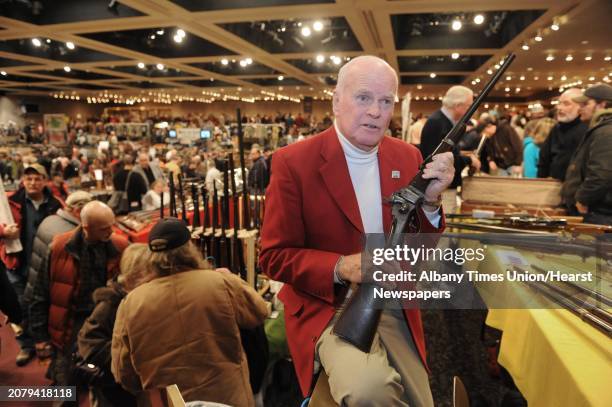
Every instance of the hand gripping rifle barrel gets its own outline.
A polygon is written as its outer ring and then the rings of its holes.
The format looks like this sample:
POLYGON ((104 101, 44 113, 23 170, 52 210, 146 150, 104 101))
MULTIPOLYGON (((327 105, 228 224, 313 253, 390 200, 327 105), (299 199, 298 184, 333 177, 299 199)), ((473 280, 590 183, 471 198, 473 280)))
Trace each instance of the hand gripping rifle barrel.
MULTIPOLYGON (((409 224, 412 230, 418 232, 420 226, 416 224, 416 211, 422 204, 425 192, 431 180, 422 177, 425 165, 432 161, 433 156, 446 152, 451 151, 464 133, 468 121, 505 71, 515 58, 515 54, 511 53, 504 60, 503 64, 486 85, 463 116, 450 131, 430 156, 425 159, 421 165, 418 172, 409 184, 393 193, 389 201, 392 207, 393 222, 385 243, 387 248, 395 248, 402 240, 402 234, 406 232, 409 224)), ((374 295, 376 286, 371 283, 362 283, 354 292, 333 327, 333 333, 342 339, 364 352, 369 353, 380 319, 383 303, 376 299, 374 295)))

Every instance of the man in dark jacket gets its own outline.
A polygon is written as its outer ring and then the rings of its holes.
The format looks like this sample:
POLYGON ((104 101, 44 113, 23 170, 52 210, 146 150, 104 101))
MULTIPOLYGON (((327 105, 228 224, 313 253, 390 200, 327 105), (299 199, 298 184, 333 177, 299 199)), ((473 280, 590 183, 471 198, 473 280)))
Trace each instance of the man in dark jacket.
POLYGON ((252 193, 257 194, 261 194, 265 189, 269 183, 267 163, 265 158, 262 154, 260 147, 256 145, 251 148, 250 157, 253 163, 248 176, 248 185, 252 193))
POLYGON ((34 240, 38 227, 46 217, 55 213, 62 205, 51 193, 49 189, 45 186, 47 181, 47 172, 41 164, 33 164, 24 170, 24 174, 22 178, 22 185, 15 194, 10 197, 9 203, 15 225, 0 225, 0 256, 7 269, 7 275, 18 296, 23 314, 22 322, 16 338, 20 346, 20 350, 16 359, 17 366, 24 366, 34 355, 34 342, 30 335, 28 324, 28 309, 29 305, 24 294, 27 282, 28 271, 32 256, 34 240), (5 239, 19 239, 22 247, 22 251, 8 254, 5 239))
POLYGON ((599 84, 591 87, 584 92, 584 96, 577 97, 573 100, 583 104, 582 110, 593 109, 594 113, 589 130, 578 147, 576 152, 568 169, 562 191, 562 195, 565 203, 569 208, 585 216, 585 222, 612 225, 612 87, 606 84, 599 84))
POLYGON ((582 95, 582 90, 575 88, 567 89, 560 97, 557 107, 557 116, 558 124, 552 129, 550 134, 541 148, 538 165, 538 178, 544 178, 551 177, 563 181, 572 156, 581 140, 588 128, 587 123, 582 122, 579 115, 580 105, 571 99, 582 95))

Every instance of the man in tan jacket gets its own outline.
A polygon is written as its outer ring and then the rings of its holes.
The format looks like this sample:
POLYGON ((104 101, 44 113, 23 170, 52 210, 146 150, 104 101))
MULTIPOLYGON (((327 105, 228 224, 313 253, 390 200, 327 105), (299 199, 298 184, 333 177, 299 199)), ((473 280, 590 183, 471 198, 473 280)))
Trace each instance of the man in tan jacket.
POLYGON ((238 277, 225 271, 206 269, 206 265, 190 239, 190 234, 185 224, 174 218, 161 219, 149 235, 152 269, 157 278, 131 291, 119 307, 113 332, 112 349, 112 371, 115 378, 124 388, 136 394, 141 391, 177 384, 186 401, 211 401, 238 407, 254 407, 246 357, 241 344, 239 328, 253 328, 263 323, 267 313, 265 302, 257 293, 238 277))

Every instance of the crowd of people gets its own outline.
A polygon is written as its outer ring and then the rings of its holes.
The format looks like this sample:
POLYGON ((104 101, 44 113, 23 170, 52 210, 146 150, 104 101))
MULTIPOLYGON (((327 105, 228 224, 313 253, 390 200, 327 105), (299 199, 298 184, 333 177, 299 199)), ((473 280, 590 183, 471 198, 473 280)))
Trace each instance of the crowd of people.
MULTIPOLYGON (((238 406, 253 406, 248 367, 240 340, 240 331, 261 325, 268 311, 261 297, 235 275, 207 264, 192 244, 188 228, 175 218, 163 219, 151 230, 147 245, 133 244, 112 231, 116 215, 133 211, 158 209, 167 199, 168 180, 196 179, 220 193, 226 156, 238 152, 237 138, 231 136, 226 144, 213 140, 204 147, 122 140, 110 131, 105 137, 106 146, 73 146, 67 151, 52 145, 29 149, 25 155, 0 151, 0 177, 9 184, 16 182, 8 201, 14 224, 0 224, 0 246, 3 311, 11 319, 20 349, 15 362, 22 367, 35 357, 50 361, 48 374, 55 385, 75 385, 85 375, 93 399, 99 406, 136 405, 146 390, 179 382, 187 399, 215 401, 238 406), (107 204, 95 199, 88 186, 108 186, 112 192, 107 204)), ((300 115, 257 116, 246 121, 265 123, 282 121, 289 130, 307 128, 278 155, 271 146, 252 144, 248 154, 250 171, 242 186, 258 195, 268 188, 270 214, 263 233, 262 267, 271 276, 288 284, 284 297, 289 307, 288 329, 297 335, 301 313, 315 308, 330 318, 316 319, 317 336, 290 336, 290 347, 309 349, 309 354, 296 360, 302 390, 310 389, 315 348, 323 365, 337 366, 341 355, 354 356, 352 351, 332 342, 316 341, 334 316, 332 285, 322 286, 316 272, 307 279, 300 278, 301 269, 334 271, 334 283, 345 289, 349 282, 360 282, 355 272, 360 260, 352 256, 360 243, 354 224, 369 232, 383 233, 383 219, 366 209, 383 205, 377 192, 390 193, 391 184, 362 186, 358 181, 378 175, 377 152, 394 161, 398 150, 414 156, 406 166, 419 162, 417 150, 397 140, 380 144, 382 135, 389 133, 394 94, 381 93, 382 107, 372 108, 343 95, 341 89, 334 98, 334 114, 318 123, 300 115), (354 188, 360 207, 340 208, 334 203, 353 193, 331 188, 343 173, 354 188), (311 177, 319 168, 309 168, 319 159, 330 159, 321 179, 311 177), (325 261, 308 260, 313 251, 325 252, 325 261), (377 222, 359 224, 359 216, 373 215, 377 222), (321 137, 299 144, 322 128, 328 128, 321 137), (349 217, 328 215, 335 210, 349 211, 349 217), (279 268, 277 262, 289 262, 287 268, 279 268), (296 249, 308 241, 313 247, 296 249), (308 218, 299 223, 295 213, 308 218), (312 293, 307 300, 300 292, 312 293), (361 124, 361 114, 368 125, 361 124)), ((588 222, 612 224, 612 110, 612 88, 604 84, 585 89, 566 89, 555 108, 547 113, 540 105, 520 115, 486 111, 473 121, 453 150, 454 170, 449 153, 426 170, 427 177, 436 178, 420 217, 436 232, 440 221, 438 196, 460 187, 466 169, 498 176, 550 177, 563 181, 563 198, 569 213, 583 214, 588 222)), ((440 109, 427 117, 417 117, 409 134, 423 157, 429 156, 474 100, 471 89, 456 85, 447 91, 440 109)), ((356 59, 349 67, 351 75, 367 75, 363 62, 373 63, 386 76, 385 93, 398 84, 381 61, 356 59)), ((412 364, 401 368, 426 374, 420 359, 423 355, 422 334, 411 343, 412 364)), ((420 326, 410 315, 411 326, 401 328, 404 338, 420 326)), ((336 383, 338 391, 357 391, 351 383, 336 383)), ((388 321, 392 325, 404 317, 393 314, 388 321)), ((412 400, 420 400, 417 393, 409 395, 412 400)), ((355 357, 355 368, 363 368, 355 357)))

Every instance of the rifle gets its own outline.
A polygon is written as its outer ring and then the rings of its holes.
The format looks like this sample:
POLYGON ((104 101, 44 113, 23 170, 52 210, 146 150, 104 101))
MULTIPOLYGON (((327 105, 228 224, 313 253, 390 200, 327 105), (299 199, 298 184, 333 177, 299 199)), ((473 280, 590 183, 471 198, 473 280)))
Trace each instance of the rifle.
POLYGON ((198 196, 197 187, 195 183, 192 183, 191 186, 192 201, 193 201, 194 210, 192 226, 193 226, 193 230, 200 227, 201 223, 200 219, 199 200, 198 196))
MULTIPOLYGON (((480 159, 480 153, 482 149, 487 138, 484 134, 482 134, 480 139, 478 147, 475 149, 473 153, 476 157, 476 158, 480 159)), ((475 168, 470 166, 468 170, 468 174, 469 176, 473 176, 476 172, 475 168)))
MULTIPOLYGON (((432 161, 435 155, 446 152, 451 151, 465 131, 466 124, 502 75, 515 58, 514 54, 510 53, 505 59, 500 68, 493 76, 463 116, 453 127, 429 157, 422 162, 419 171, 407 186, 393 193, 389 201, 392 207, 393 222, 385 243, 387 248, 394 248, 402 242, 402 235, 407 229, 419 232, 420 228, 417 218, 417 210, 422 204, 425 192, 431 180, 422 177, 425 165, 432 161)), ((376 285, 371 283, 362 283, 355 291, 340 314, 333 328, 333 333, 368 354, 378 326, 382 310, 375 308, 375 291, 376 285)))
POLYGON ((240 222, 238 198, 236 191, 236 185, 234 171, 234 164, 233 155, 230 153, 229 160, 229 165, 231 180, 232 201, 234 209, 233 216, 233 220, 234 224, 232 242, 232 253, 231 270, 235 273, 239 275, 246 281, 247 276, 246 273, 246 266, 244 261, 244 257, 242 241, 238 236, 238 232, 240 228, 240 222))
POLYGON ((163 190, 160 196, 160 219, 163 219, 164 217, 164 192, 163 190))
POLYGON ((169 183, 170 195, 170 216, 173 217, 178 218, 178 216, 176 204, 176 199, 175 195, 176 193, 176 189, 174 183, 174 178, 173 173, 170 173, 169 183))
POLYGON ((247 181, 245 168, 246 168, 245 162, 244 145, 244 138, 242 126, 241 115, 240 109, 237 109, 238 134, 239 148, 239 154, 241 174, 243 185, 242 191, 243 211, 243 221, 242 223, 247 230, 251 230, 250 212, 250 203, 248 194, 247 189, 247 181))
POLYGON ((178 177, 179 197, 181 204, 182 215, 181 216, 183 221, 187 226, 188 224, 187 213, 186 209, 185 198, 183 188, 182 176, 179 172, 178 177))
POLYGON ((210 223, 210 213, 208 203, 208 193, 205 186, 204 184, 201 189, 204 211, 203 228, 201 238, 203 241, 205 257, 206 259, 212 255, 212 248, 211 243, 212 237, 208 234, 208 230, 210 223))
POLYGON ((211 249, 213 257, 215 260, 215 264, 218 268, 220 265, 220 259, 221 253, 219 245, 220 241, 216 238, 216 230, 219 226, 219 222, 218 215, 219 217, 218 195, 216 185, 216 180, 213 183, 213 199, 212 208, 213 212, 212 217, 212 222, 211 249))
POLYGON ((232 248, 230 243, 227 238, 227 231, 229 228, 229 173, 228 162, 225 162, 223 173, 223 191, 224 193, 222 201, 222 225, 221 248, 222 252, 221 255, 224 260, 222 263, 224 267, 231 268, 231 260, 232 256, 231 251, 232 248))

